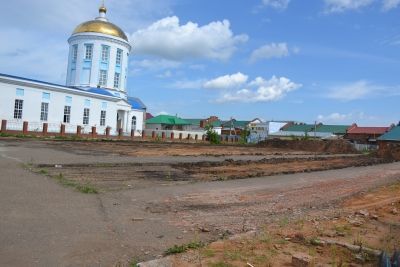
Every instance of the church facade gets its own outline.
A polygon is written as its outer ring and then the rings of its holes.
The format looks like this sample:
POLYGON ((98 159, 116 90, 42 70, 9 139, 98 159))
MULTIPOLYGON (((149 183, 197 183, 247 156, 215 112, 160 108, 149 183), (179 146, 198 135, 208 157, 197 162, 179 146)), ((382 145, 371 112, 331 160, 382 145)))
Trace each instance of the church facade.
POLYGON ((47 123, 50 129, 59 129, 60 125, 64 124, 67 132, 76 132, 76 127, 81 126, 84 132, 90 132, 92 127, 96 127, 99 134, 104 134, 107 128, 111 128, 110 133, 116 135, 121 128, 123 133, 128 134, 133 130, 136 135, 141 135, 145 125, 146 107, 139 98, 127 96, 128 59, 132 48, 126 35, 119 27, 109 22, 106 16, 107 9, 103 5, 99 10, 99 16, 93 20, 85 22, 77 26, 68 41, 69 45, 69 51, 66 84, 61 85, 15 76, 0 73, 0 89, 1 93, 0 120, 7 120, 9 125, 17 130, 22 126, 23 121, 28 121, 31 130, 40 130, 43 123, 47 123))

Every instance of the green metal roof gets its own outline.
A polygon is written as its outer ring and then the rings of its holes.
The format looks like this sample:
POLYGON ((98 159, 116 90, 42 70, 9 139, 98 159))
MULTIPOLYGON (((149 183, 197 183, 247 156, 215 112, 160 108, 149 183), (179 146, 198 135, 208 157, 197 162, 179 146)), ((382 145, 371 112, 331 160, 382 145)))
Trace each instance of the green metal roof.
POLYGON ((236 128, 243 128, 243 129, 251 122, 249 121, 238 121, 233 119, 233 120, 226 121, 221 123, 223 127, 230 127, 232 126, 236 128))
POLYGON ((190 125, 191 123, 178 117, 169 115, 160 115, 153 118, 146 120, 146 124, 155 124, 174 125, 190 125))
POLYGON ((200 123, 202 119, 183 119, 186 121, 191 125, 200 127, 198 126, 200 126, 200 123))
POLYGON ((378 140, 383 141, 400 141, 400 126, 393 127, 390 131, 378 138, 378 140))
POLYGON ((292 125, 286 128, 285 131, 294 132, 303 132, 301 133, 307 132, 314 131, 314 125, 306 124, 298 124, 296 125, 292 125))
POLYGON ((346 134, 347 130, 350 126, 346 125, 317 125, 316 132, 328 133, 341 134, 346 134))

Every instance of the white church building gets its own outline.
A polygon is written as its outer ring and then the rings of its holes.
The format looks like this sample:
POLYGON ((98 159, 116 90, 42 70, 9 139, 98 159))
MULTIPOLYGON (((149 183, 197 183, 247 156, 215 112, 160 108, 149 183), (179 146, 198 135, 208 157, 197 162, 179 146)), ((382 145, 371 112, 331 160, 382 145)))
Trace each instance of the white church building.
POLYGON ((126 35, 119 27, 109 22, 106 16, 107 9, 103 5, 99 10, 99 16, 95 19, 78 25, 68 40, 69 46, 69 54, 66 85, 62 85, 4 74, 0 74, 0 120, 6 120, 10 130, 21 130, 24 121, 28 122, 29 130, 40 130, 44 122, 48 124, 49 132, 52 128, 59 131, 61 124, 65 125, 66 133, 75 133, 77 126, 81 126, 84 132, 89 133, 92 127, 96 127, 98 134, 104 134, 108 126, 112 135, 117 135, 121 128, 124 134, 131 134, 132 129, 136 135, 141 135, 145 123, 146 111, 146 106, 137 98, 127 96, 128 58, 132 48, 126 35))

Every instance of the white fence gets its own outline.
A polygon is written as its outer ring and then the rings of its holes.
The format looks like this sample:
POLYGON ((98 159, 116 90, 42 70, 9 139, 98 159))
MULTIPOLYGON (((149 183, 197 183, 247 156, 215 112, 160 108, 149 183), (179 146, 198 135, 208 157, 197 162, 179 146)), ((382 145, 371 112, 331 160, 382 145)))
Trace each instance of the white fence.
POLYGON ((207 132, 203 131, 186 131, 168 130, 154 130, 148 129, 144 130, 146 136, 150 137, 154 131, 157 138, 162 138, 162 134, 165 133, 165 138, 170 139, 171 137, 171 133, 175 134, 174 135, 174 139, 179 139, 181 133, 182 135, 182 139, 188 139, 188 138, 190 134, 190 139, 192 139, 194 140, 196 135, 198 136, 198 140, 201 140, 203 135, 207 132))

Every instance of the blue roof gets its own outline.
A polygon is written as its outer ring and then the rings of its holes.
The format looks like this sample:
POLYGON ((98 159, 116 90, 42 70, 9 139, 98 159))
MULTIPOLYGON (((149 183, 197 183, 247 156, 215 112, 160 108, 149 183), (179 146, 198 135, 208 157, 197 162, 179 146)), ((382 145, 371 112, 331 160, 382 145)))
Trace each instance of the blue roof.
POLYGON ((7 78, 23 80, 24 81, 38 83, 45 85, 61 87, 66 89, 70 89, 77 90, 90 93, 104 96, 118 98, 112 94, 105 89, 101 88, 89 87, 70 87, 63 85, 52 83, 42 81, 38 80, 32 79, 16 76, 5 74, 0 73, 0 76, 3 76, 7 78))
POLYGON ((400 141, 400 126, 397 126, 391 129, 391 130, 380 137, 379 136, 378 140, 383 141, 400 141))
POLYGON ((133 97, 128 97, 127 99, 128 103, 132 106, 132 109, 142 110, 146 110, 147 108, 144 104, 139 98, 133 97))
POLYGON ((91 87, 69 87, 71 88, 79 90, 101 95, 115 97, 115 96, 105 89, 101 88, 91 87))
POLYGON ((5 77, 14 79, 18 79, 31 82, 39 83, 53 86, 65 87, 67 86, 63 85, 52 83, 42 81, 33 79, 26 78, 18 76, 16 76, 0 73, 0 76, 4 76, 5 77))

